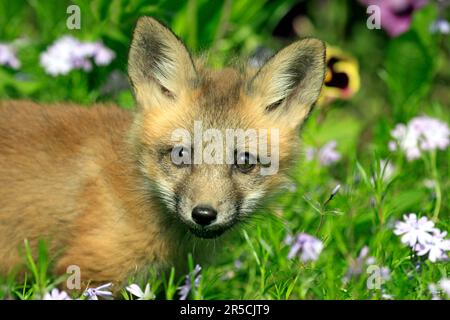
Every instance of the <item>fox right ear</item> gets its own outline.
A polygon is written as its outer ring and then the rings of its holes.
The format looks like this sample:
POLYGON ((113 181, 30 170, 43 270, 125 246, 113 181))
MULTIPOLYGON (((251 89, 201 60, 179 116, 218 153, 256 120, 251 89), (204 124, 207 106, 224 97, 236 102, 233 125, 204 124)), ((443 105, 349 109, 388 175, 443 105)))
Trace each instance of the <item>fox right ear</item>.
POLYGON ((188 87, 196 77, 195 67, 190 55, 183 43, 178 39, 174 33, 155 19, 148 17, 141 17, 138 21, 134 32, 128 59, 128 72, 131 84, 138 104, 144 106, 152 101, 160 102, 168 99, 171 100, 176 99, 179 94, 188 87))
POLYGON ((285 125, 295 128, 299 127, 304 121, 310 112, 313 105, 319 96, 324 79, 325 71, 325 60, 326 48, 324 43, 317 39, 309 38, 295 42, 281 50, 266 63, 251 80, 248 86, 248 92, 259 100, 258 110, 266 116, 268 116, 285 125))

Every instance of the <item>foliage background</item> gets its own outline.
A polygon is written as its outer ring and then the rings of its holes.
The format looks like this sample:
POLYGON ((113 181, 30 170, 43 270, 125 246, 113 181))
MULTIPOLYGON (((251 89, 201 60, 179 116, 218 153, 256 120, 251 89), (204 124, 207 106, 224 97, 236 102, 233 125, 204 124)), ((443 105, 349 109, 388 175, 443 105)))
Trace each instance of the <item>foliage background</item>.
MULTIPOLYGON (((437 17, 439 12, 433 2, 414 13, 411 30, 395 38, 389 38, 383 30, 367 29, 365 7, 356 1, 287 1, 231 0, 146 1, 142 0, 10 1, 0 0, 0 42, 11 42, 21 38, 17 46, 22 66, 18 71, 0 67, 0 99, 25 98, 44 102, 71 101, 86 105, 100 101, 112 101, 125 108, 133 108, 133 99, 125 80, 127 55, 133 27, 138 17, 144 15, 154 16, 171 27, 195 54, 206 54, 210 67, 219 68, 238 59, 247 59, 263 48, 275 51, 299 37, 292 27, 293 17, 300 15, 307 17, 312 27, 307 34, 320 38, 354 56, 359 63, 361 82, 360 91, 349 100, 339 100, 317 109, 303 131, 303 140, 306 145, 319 147, 329 140, 336 140, 343 159, 333 166, 325 167, 316 162, 300 161, 293 174, 296 190, 286 191, 258 213, 253 221, 218 250, 218 261, 212 266, 204 267, 200 286, 192 292, 192 298, 347 299, 381 298, 385 292, 396 298, 427 299, 431 297, 427 286, 449 275, 448 264, 423 261, 413 256, 392 232, 393 223, 405 213, 414 212, 431 218, 436 206, 436 190, 423 186, 424 179, 438 179, 443 197, 437 224, 442 230, 449 230, 449 151, 438 152, 434 168, 431 156, 408 163, 402 154, 389 152, 390 132, 397 123, 406 122, 415 116, 425 114, 449 123, 450 43, 447 36, 428 32, 429 26, 437 17), (118 55, 109 66, 96 68, 91 72, 77 71, 55 78, 46 74, 39 64, 39 55, 54 41, 66 33, 82 40, 101 40, 118 55), (366 286, 367 274, 363 273, 346 284, 341 280, 361 249, 366 244, 378 263, 391 269, 391 279, 383 285, 383 290, 369 290, 366 286), (282 240, 291 233, 307 232, 324 241, 325 247, 318 261, 306 264, 296 260, 287 260, 289 248, 282 240), (371 176, 380 169, 379 159, 389 159, 396 167, 395 179, 389 183, 382 182, 376 187, 364 181, 364 175, 371 176), (66 8, 71 4, 80 5, 81 13, 81 30, 68 30, 66 26, 66 8), (325 209, 317 210, 315 203, 323 204, 337 183, 342 185, 341 190, 325 209), (110 79, 112 71, 118 76, 118 82, 110 79)), ((31 281, 24 284, 9 278, 0 281, 0 297, 31 298, 53 286, 56 280, 30 272, 31 281)), ((184 279, 160 280, 154 278, 149 281, 160 298, 177 298, 175 287, 184 279)))

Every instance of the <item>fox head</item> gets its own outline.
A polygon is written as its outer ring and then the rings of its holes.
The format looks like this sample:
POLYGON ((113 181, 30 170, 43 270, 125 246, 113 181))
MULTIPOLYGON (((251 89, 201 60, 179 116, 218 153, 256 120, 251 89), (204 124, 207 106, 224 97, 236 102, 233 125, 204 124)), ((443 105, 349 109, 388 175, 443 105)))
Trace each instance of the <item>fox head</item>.
POLYGON ((325 47, 322 41, 315 39, 306 39, 295 42, 278 52, 258 70, 229 68, 219 71, 206 69, 201 62, 194 60, 182 42, 168 29, 153 18, 144 17, 139 20, 135 29, 128 60, 128 73, 137 105, 137 109, 130 136, 139 173, 143 179, 143 188, 148 191, 150 196, 157 196, 166 207, 165 214, 197 236, 204 238, 216 237, 249 215, 265 196, 286 181, 286 172, 299 152, 298 147, 298 129, 306 119, 319 95, 323 83, 325 70, 325 47))

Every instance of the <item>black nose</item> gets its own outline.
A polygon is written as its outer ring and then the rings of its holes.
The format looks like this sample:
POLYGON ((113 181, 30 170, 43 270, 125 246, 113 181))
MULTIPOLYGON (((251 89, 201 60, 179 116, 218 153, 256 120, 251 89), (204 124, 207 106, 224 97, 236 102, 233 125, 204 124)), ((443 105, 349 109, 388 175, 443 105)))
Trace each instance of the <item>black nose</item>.
POLYGON ((206 226, 212 223, 217 217, 217 211, 214 209, 210 207, 206 206, 196 206, 192 211, 192 217, 195 222, 200 225, 205 226, 206 226))

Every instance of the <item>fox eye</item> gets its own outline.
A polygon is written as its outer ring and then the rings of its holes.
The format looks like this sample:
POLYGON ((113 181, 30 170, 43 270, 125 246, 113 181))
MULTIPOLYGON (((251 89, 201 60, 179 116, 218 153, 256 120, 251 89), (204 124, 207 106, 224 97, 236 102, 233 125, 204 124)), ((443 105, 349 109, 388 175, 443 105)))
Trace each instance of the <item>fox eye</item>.
POLYGON ((234 166, 242 173, 247 173, 254 169, 257 163, 257 159, 251 154, 247 152, 240 152, 242 153, 237 153, 235 158, 235 162, 234 166))
POLYGON ((191 164, 191 151, 189 148, 182 146, 177 146, 173 148, 172 149, 170 155, 171 156, 171 160, 174 164, 178 166, 189 165, 191 164))

